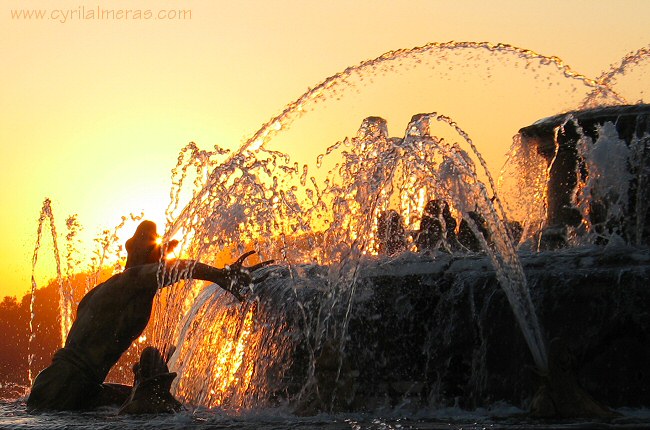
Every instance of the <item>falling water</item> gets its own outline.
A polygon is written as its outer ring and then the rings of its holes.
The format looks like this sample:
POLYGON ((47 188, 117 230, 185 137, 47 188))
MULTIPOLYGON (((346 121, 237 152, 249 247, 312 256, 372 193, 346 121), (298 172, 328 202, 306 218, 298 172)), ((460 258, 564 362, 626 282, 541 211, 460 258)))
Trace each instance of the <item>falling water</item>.
MULTIPOLYGON (((604 71, 596 80, 599 85, 594 88, 587 96, 580 107, 581 109, 598 106, 598 99, 607 96, 600 88, 612 88, 616 83, 617 79, 626 74, 643 63, 648 61, 650 57, 650 47, 643 47, 624 56, 618 64, 612 65, 608 71, 604 71)), ((643 91, 640 92, 638 100, 633 100, 638 103, 642 102, 643 91)))
MULTIPOLYGON (((392 51, 330 77, 285 107, 282 113, 269 121, 234 153, 223 158, 224 152, 218 149, 213 153, 200 153, 195 147, 187 149, 195 157, 191 163, 196 171, 192 196, 181 212, 177 213, 179 194, 190 163, 183 167, 179 164, 180 173, 174 182, 168 220, 167 238, 179 233, 188 239, 184 250, 197 259, 206 254, 213 254, 222 248, 243 250, 242 242, 250 243, 257 237, 278 237, 282 243, 288 235, 309 234, 315 230, 324 229, 332 250, 341 250, 337 242, 349 247, 350 241, 333 239, 334 225, 328 223, 347 219, 335 216, 331 221, 326 214, 330 209, 321 192, 330 185, 320 183, 321 178, 308 175, 309 166, 290 162, 287 154, 264 148, 274 135, 288 127, 317 103, 331 97, 340 97, 351 84, 352 77, 360 78, 392 71, 395 65, 406 59, 418 59, 428 55, 444 56, 451 52, 488 52, 492 55, 511 56, 525 60, 526 67, 534 63, 560 71, 565 78, 579 82, 587 88, 592 88, 604 97, 617 101, 621 100, 610 88, 573 70, 559 58, 546 56, 510 45, 469 42, 430 43, 417 48, 392 51), (317 216, 319 224, 299 221, 317 216), (233 196, 247 196, 249 201, 244 204, 233 196), (312 202, 305 206, 298 202, 305 197, 312 202), (218 163, 211 158, 217 154, 218 163)), ((331 262, 321 243, 312 249, 308 261, 316 261, 322 264, 331 262)), ((182 315, 188 310, 189 298, 196 297, 196 292, 185 291, 182 305, 165 315, 182 315)), ((279 246, 280 255, 286 263, 302 261, 306 255, 287 256, 296 251, 288 251, 287 246, 279 246)), ((267 242, 260 249, 268 255, 275 255, 267 242)), ((485 165, 478 152, 474 150, 481 164, 485 165)), ((495 186, 491 183, 493 197, 495 186)), ((353 246, 352 253, 357 252, 353 246)))
MULTIPOLYGON (((469 42, 430 43, 417 48, 392 51, 328 78, 285 107, 281 114, 270 120, 232 155, 218 148, 213 151, 200 151, 192 144, 181 155, 173 177, 172 200, 168 214, 167 239, 178 234, 185 238, 180 252, 215 263, 222 262, 251 247, 259 250, 262 258, 274 257, 291 266, 300 262, 313 262, 331 265, 332 291, 331 307, 341 301, 349 304, 354 293, 359 257, 375 252, 373 232, 377 229, 376 216, 397 200, 409 226, 418 221, 424 203, 423 198, 430 198, 440 186, 441 178, 419 188, 412 183, 419 176, 408 167, 398 167, 398 151, 393 141, 380 134, 366 139, 361 137, 335 145, 326 152, 332 153, 348 145, 359 145, 359 151, 339 153, 345 160, 340 170, 332 169, 326 174, 310 171, 310 166, 292 163, 288 154, 266 148, 266 144, 278 133, 289 128, 292 123, 319 102, 331 97, 340 97, 351 84, 352 79, 390 71, 403 60, 433 55, 444 56, 451 52, 488 52, 492 55, 513 56, 524 60, 527 65, 534 63, 557 70, 566 78, 598 91, 605 98, 621 102, 620 98, 607 86, 576 72, 561 60, 509 45, 469 42), (179 211, 180 192, 188 178, 188 171, 193 171, 194 183, 184 209, 179 211), (400 174, 406 179, 398 193, 393 182, 400 174)), ((546 368, 544 345, 526 290, 525 279, 508 238, 507 217, 497 196, 490 176, 484 174, 490 184, 490 192, 474 177, 476 197, 465 206, 460 203, 461 195, 451 195, 451 188, 446 197, 453 201, 459 214, 465 215, 476 206, 485 213, 487 222, 501 240, 493 241, 498 250, 490 253, 504 284, 515 309, 538 367, 546 368)), ((156 325, 156 342, 170 344, 178 333, 181 316, 186 314, 198 293, 198 287, 191 282, 165 293, 165 323, 156 325)), ((312 350, 318 349, 325 333, 334 332, 343 340, 347 318, 343 318, 341 328, 321 327, 312 336, 312 350)), ((457 128, 462 141, 486 171, 486 165, 470 139, 457 128)), ((453 128, 454 122, 441 115, 433 117, 453 128)), ((440 175, 425 169, 424 176, 440 175)), ((453 180, 448 179, 449 185, 461 190, 453 180)), ((361 135, 374 127, 362 128, 361 135)), ((464 158, 455 155, 456 164, 464 158)), ((479 228, 469 222, 474 231, 479 228)), ((468 165, 467 172, 476 168, 468 165)))
MULTIPOLYGON (((632 159, 630 153, 631 149, 619 137, 614 124, 608 122, 603 125, 596 127, 598 138, 594 141, 589 137, 582 134, 577 144, 578 156, 582 161, 583 174, 579 175, 576 188, 576 205, 580 211, 587 231, 591 234, 609 240, 614 236, 624 238, 624 232, 620 229, 627 211, 629 182, 632 178, 629 167, 632 159), (596 207, 600 207, 605 212, 596 219, 594 216, 596 207), (611 231, 607 231, 607 224, 613 224, 611 231)), ((598 237, 591 237, 588 242, 598 242, 598 237)))
POLYGON ((74 274, 81 265, 81 260, 79 259, 77 246, 79 243, 77 236, 81 228, 77 220, 77 216, 73 215, 66 219, 66 238, 65 275, 62 281, 62 286, 60 289, 60 304, 59 308, 61 325, 61 333, 62 345, 65 344, 65 340, 73 322, 74 298, 74 289, 71 280, 74 274))
MULTIPOLYGON (((489 191, 478 178, 475 166, 457 142, 449 143, 430 134, 430 124, 438 122, 450 127, 465 144, 472 148, 472 139, 454 122, 444 115, 428 114, 414 117, 403 138, 389 138, 385 120, 369 117, 362 124, 356 137, 337 143, 318 158, 319 164, 336 155, 343 158, 325 175, 320 188, 314 175, 308 183, 304 171, 295 166, 282 154, 273 153, 261 164, 270 181, 263 181, 250 174, 260 160, 251 157, 247 174, 220 191, 222 196, 255 196, 249 189, 255 190, 260 201, 267 192, 272 205, 242 205, 241 199, 225 199, 234 212, 215 210, 210 221, 225 227, 218 228, 211 224, 212 234, 223 234, 226 247, 237 249, 240 235, 246 236, 246 228, 283 228, 280 243, 258 239, 256 248, 266 256, 281 255, 287 266, 291 287, 288 291, 270 281, 264 283, 264 290, 275 289, 284 299, 272 298, 273 304, 261 308, 251 305, 239 308, 227 294, 215 294, 214 289, 199 294, 191 283, 165 295, 165 301, 176 307, 174 312, 164 311, 166 325, 170 323, 168 316, 184 308, 185 319, 175 331, 180 343, 173 364, 180 374, 176 387, 177 394, 186 401, 212 406, 236 408, 258 406, 269 400, 269 378, 279 384, 270 374, 290 365, 296 336, 307 344, 309 370, 306 385, 294 393, 297 399, 307 396, 318 352, 331 346, 343 353, 352 303, 363 260, 378 253, 378 218, 394 206, 406 222, 406 229, 413 232, 420 219, 425 199, 438 198, 449 202, 455 212, 465 220, 488 252, 538 367, 543 370, 547 364, 544 345, 521 266, 509 236, 505 215, 493 190, 489 191), (299 262, 311 262, 329 266, 327 273, 308 277, 299 262), (319 291, 330 291, 316 303, 304 299, 306 284, 319 291), (472 220, 470 213, 479 213, 485 220, 491 234, 489 242, 481 233, 481 227, 472 220), (300 320, 305 333, 295 333, 284 318, 300 320), (291 184, 290 177, 295 177, 304 189, 295 186, 281 187, 281 181, 291 184), (244 210, 246 216, 233 219, 229 216, 244 210), (204 374, 221 375, 206 382, 204 374), (285 177, 273 176, 274 172, 283 172, 285 177), (244 177, 250 181, 242 191, 244 177), (199 297, 187 304, 186 297, 199 297), (268 308, 281 310, 269 314, 268 308), (174 297, 183 298, 181 305, 174 297)), ((174 337, 169 336, 155 340, 162 345, 169 344, 174 337)), ((416 249, 410 238, 403 249, 416 249)), ((158 337, 165 331, 158 328, 158 337)))
MULTIPOLYGON (((566 79, 577 80, 594 91, 604 99, 610 99, 617 103, 625 102, 610 87, 575 71, 558 57, 542 55, 533 51, 506 44, 493 44, 486 42, 452 42, 443 43, 433 42, 420 47, 390 51, 374 59, 365 61, 356 66, 347 68, 343 71, 329 77, 286 106, 281 113, 267 122, 241 146, 239 150, 220 165, 208 164, 203 167, 211 171, 199 191, 195 190, 192 200, 175 219, 167 232, 167 236, 172 236, 182 229, 187 231, 194 230, 192 223, 198 206, 210 203, 213 188, 219 188, 228 173, 237 170, 236 164, 245 161, 251 152, 264 147, 279 131, 288 129, 294 121, 302 116, 317 103, 333 96, 337 97, 351 86, 350 82, 352 77, 361 77, 393 71, 400 61, 413 58, 418 59, 427 54, 436 54, 443 56, 456 51, 484 51, 505 56, 512 56, 523 59, 527 65, 538 63, 543 66, 548 66, 560 71, 566 79)), ((171 202, 172 206, 176 207, 177 203, 171 202)))
MULTIPOLYGON (((63 310, 68 309, 68 305, 65 300, 66 295, 63 291, 63 283, 61 271, 61 264, 57 241, 57 236, 54 219, 52 211, 50 199, 45 199, 41 211, 38 222, 37 237, 32 260, 31 293, 29 330, 30 334, 28 346, 28 379, 30 386, 32 382, 31 366, 34 358, 34 354, 31 350, 31 345, 34 339, 35 333, 33 325, 34 317, 34 308, 37 285, 35 278, 35 272, 41 243, 43 226, 47 219, 49 223, 53 244, 53 248, 56 266, 57 280, 60 291, 60 295, 59 308, 63 310)), ((64 318, 61 318, 61 325, 60 329, 62 342, 64 342, 67 331, 67 327, 64 318)))
MULTIPOLYGON (((534 145, 527 145, 522 142, 521 135, 517 134, 514 138, 499 176, 498 189, 505 207, 505 212, 513 219, 521 223, 521 234, 515 245, 526 245, 535 244, 539 241, 539 235, 545 223, 546 213, 546 197, 549 174, 549 167, 534 145)), ((536 244, 533 249, 539 249, 536 244)))
MULTIPOLYGON (((310 176, 310 166, 291 162, 288 154, 266 148, 266 144, 278 133, 289 128, 291 124, 318 103, 332 97, 339 97, 352 86, 351 79, 391 72, 404 60, 422 58, 428 55, 444 57, 451 52, 487 52, 492 55, 511 56, 524 60, 527 66, 534 64, 558 70, 565 78, 579 82, 587 88, 597 89, 604 98, 620 101, 619 97, 609 88, 573 70, 561 60, 509 45, 471 42, 430 43, 422 47, 392 51, 328 78, 285 107, 282 113, 266 123, 234 153, 230 154, 216 147, 214 151, 199 151, 194 144, 183 150, 173 176, 172 199, 168 213, 167 239, 179 233, 185 239, 180 250, 194 258, 223 263, 252 246, 259 251, 262 258, 277 257, 290 266, 300 262, 314 262, 331 265, 331 278, 338 280, 332 284, 332 307, 339 301, 349 302, 354 293, 357 263, 360 256, 372 251, 377 213, 389 206, 386 195, 394 195, 387 189, 378 190, 349 187, 332 169, 329 176, 314 171, 310 176), (191 194, 183 210, 178 212, 181 190, 188 179, 188 171, 192 171, 194 179, 191 194)), ((366 175, 368 186, 388 185, 395 174, 410 175, 408 170, 390 171, 396 164, 396 152, 384 136, 365 154, 347 162, 351 165, 374 166, 375 171, 363 172, 350 166, 348 185, 366 175), (373 163, 378 154, 382 154, 380 163, 373 163)), ((165 294, 163 318, 166 323, 156 325, 156 341, 167 345, 178 335, 181 316, 186 314, 199 291, 192 282, 165 294)), ((525 337, 536 345, 532 350, 538 366, 545 369, 545 355, 537 323, 527 323, 532 334, 525 337)), ((496 220, 508 221, 489 178, 492 199, 499 210, 500 216, 488 216, 489 222, 507 237, 508 229, 500 228, 496 220)), ((409 203, 401 210, 411 224, 419 218, 424 201, 420 197, 418 202, 409 203)), ((346 317, 339 328, 321 327, 314 337, 312 349, 317 349, 322 342, 322 334, 332 330, 338 333, 345 332, 346 317)), ((499 272, 512 273, 515 278, 504 282, 522 285, 516 288, 526 290, 525 279, 519 269, 499 272)), ((516 267, 516 254, 502 250, 491 255, 504 255, 508 265, 516 267)), ((414 199, 418 194, 405 185, 400 198, 414 199)), ((485 171, 485 164, 476 148, 468 152, 477 156, 485 171)), ((531 307, 524 294, 519 308, 531 307)), ((534 318, 534 312, 521 310, 525 315, 522 319, 534 318)), ((430 186, 421 188, 421 195, 436 188, 430 186)), ((343 145, 338 144, 326 151, 330 153, 343 145)), ((465 144, 474 145, 470 139, 464 139, 465 144)))

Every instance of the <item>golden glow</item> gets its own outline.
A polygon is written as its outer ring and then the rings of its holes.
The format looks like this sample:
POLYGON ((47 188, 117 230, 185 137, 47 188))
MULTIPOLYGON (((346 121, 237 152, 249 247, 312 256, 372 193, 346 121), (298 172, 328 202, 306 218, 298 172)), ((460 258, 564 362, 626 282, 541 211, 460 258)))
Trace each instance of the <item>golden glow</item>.
MULTIPOLYGON (((191 0, 192 19, 187 21, 115 22, 11 20, 10 8, 64 8, 66 2, 47 0, 6 0, 0 7, 0 50, 5 65, 0 83, 0 182, 0 205, 3 209, 0 277, 3 295, 22 295, 28 291, 37 217, 43 199, 50 196, 59 237, 65 237, 65 218, 76 213, 82 227, 76 257, 92 267, 117 265, 126 253, 115 248, 133 235, 139 221, 127 214, 155 221, 163 235, 172 181, 169 176, 181 149, 191 140, 206 151, 216 145, 234 151, 254 135, 249 152, 264 146, 291 154, 293 162, 310 165, 309 178, 318 155, 335 142, 354 136, 362 119, 370 114, 387 118, 391 136, 402 136, 412 114, 436 111, 454 118, 475 141, 493 173, 498 172, 515 130, 572 103, 543 69, 531 70, 511 57, 467 63, 449 67, 450 58, 428 58, 430 67, 408 70, 409 64, 392 64, 394 70, 349 77, 354 86, 335 93, 328 87, 313 95, 316 101, 299 102, 294 108, 305 115, 290 123, 273 122, 266 132, 254 136, 259 127, 325 78, 390 50, 419 46, 436 41, 458 40, 503 42, 560 57, 578 72, 594 78, 626 54, 648 44, 647 18, 650 14, 650 1, 630 0, 618 8, 596 2, 553 0, 526 3, 518 0, 380 2, 373 0, 310 2, 295 0, 238 2, 218 0, 191 0), (88 262, 105 243, 94 240, 121 223, 114 242, 106 242, 106 257, 88 262), (602 31, 603 25, 617 32, 602 31)), ((265 387, 255 371, 259 361, 281 368, 283 346, 277 335, 289 331, 255 324, 258 309, 252 305, 232 306, 232 298, 224 293, 216 307, 201 309, 194 320, 199 326, 180 351, 177 397, 207 406, 242 407, 265 387), (188 379, 206 381, 206 391, 194 391, 188 379)), ((371 214, 361 214, 361 206, 352 204, 348 213, 368 222, 332 219, 330 213, 320 213, 323 231, 335 220, 350 232, 345 239, 370 238, 366 253, 375 253, 378 212, 388 209, 384 203, 371 214)), ((286 255, 292 244, 291 229, 297 216, 285 213, 286 223, 269 227, 262 240, 275 259, 286 255), (283 238, 272 245, 269 231, 283 238)), ((181 291, 179 309, 156 318, 170 322, 165 328, 176 327, 204 285, 197 282, 186 291, 184 282, 164 291, 161 303, 181 291)), ((219 267, 234 260, 238 241, 253 244, 264 227, 238 224, 246 232, 209 255, 219 267)), ((51 238, 45 236, 35 274, 39 287, 57 274, 51 238)), ((397 208, 413 229, 432 189, 413 190, 415 201, 397 208)), ((627 80, 624 95, 636 102, 647 79, 627 80)), ((162 3, 154 0, 125 0, 126 7, 158 9, 162 3)), ((177 253, 182 255, 194 232, 169 233, 181 241, 177 253)), ((160 337, 152 334, 137 338, 135 348, 142 348, 160 337)), ((186 181, 204 185, 208 173, 205 169, 186 181)), ((268 203, 282 209, 279 196, 268 203)), ((69 328, 71 312, 61 320, 69 328)), ((321 263, 327 259, 320 254, 312 256, 321 263)), ((388 202, 385 189, 380 200, 388 202)))
MULTIPOLYGON (((535 6, 532 16, 530 3, 511 0, 437 2, 416 0, 407 4, 367 0, 324 2, 283 1, 281 8, 272 2, 233 2, 202 0, 188 2, 192 20, 110 21, 84 21, 76 19, 40 21, 11 19, 10 10, 23 8, 66 9, 66 2, 9 0, 2 3, 0 18, 0 51, 6 64, 0 84, 0 158, 6 162, 0 173, 0 207, 4 208, 0 252, 3 295, 24 294, 29 288, 31 256, 35 239, 35 219, 44 198, 50 196, 60 233, 66 216, 76 213, 83 229, 79 237, 86 245, 83 255, 92 255, 95 237, 119 223, 121 215, 143 211, 162 228, 170 190, 169 172, 175 163, 179 149, 192 140, 204 149, 216 145, 234 150, 267 120, 309 88, 336 72, 393 49, 408 48, 432 41, 481 40, 510 43, 560 58, 582 73, 594 77, 628 53, 648 44, 646 16, 650 15, 650 1, 632 0, 615 10, 602 3, 585 8, 583 2, 546 1, 535 6), (601 30, 603 25, 617 29, 616 35, 601 30), (543 25, 530 26, 530 16, 543 25)), ((467 83, 467 88, 442 88, 438 95, 450 105, 441 105, 438 100, 419 101, 397 88, 373 88, 368 81, 356 88, 366 100, 363 114, 387 116, 392 135, 400 135, 411 114, 442 110, 466 126, 494 171, 498 170, 515 129, 551 113, 528 81, 513 87, 512 93, 524 94, 519 105, 511 108, 502 100, 483 100, 482 80, 467 83)), ((354 133, 361 119, 354 107, 360 100, 350 98, 351 102, 329 110, 342 110, 343 121, 308 117, 315 106, 306 102, 296 107, 307 114, 292 125, 300 139, 291 151, 313 162, 318 150, 309 137, 319 136, 330 144, 354 133)), ((39 286, 54 276, 54 264, 45 247, 36 273, 39 286)), ((159 10, 160 1, 126 1, 125 8, 159 10)), ((503 79, 507 80, 523 71, 513 66, 503 79)), ((261 136, 249 149, 259 146, 267 136, 261 136)), ((625 87, 632 100, 639 93, 625 87)), ((130 237, 126 226, 120 240, 130 237)), ((328 97, 326 89, 319 103, 328 97)))
POLYGON ((199 400, 202 404, 209 407, 224 406, 239 408, 243 407, 244 395, 249 389, 262 389, 262 387, 251 387, 256 362, 259 358, 258 354, 269 352, 259 350, 262 340, 268 336, 264 329, 253 331, 255 317, 257 306, 253 304, 241 309, 223 308, 215 315, 209 315, 210 311, 204 308, 197 313, 196 321, 202 321, 195 328, 195 336, 184 340, 194 345, 200 345, 200 349, 184 346, 177 367, 183 373, 175 391, 178 398, 199 400), (195 386, 198 377, 201 387, 195 386), (200 393, 193 391, 200 388, 200 393))
MULTIPOLYGON (((220 349, 214 366, 211 373, 213 381, 217 383, 216 388, 219 392, 224 392, 228 386, 232 385, 236 386, 240 384, 240 380, 236 376, 243 362, 244 353, 251 330, 254 314, 254 310, 252 307, 247 313, 243 321, 239 337, 225 343, 224 347, 220 349)), ((212 407, 220 405, 218 396, 209 406, 212 407)), ((241 381, 242 385, 246 386, 248 381, 241 381)))

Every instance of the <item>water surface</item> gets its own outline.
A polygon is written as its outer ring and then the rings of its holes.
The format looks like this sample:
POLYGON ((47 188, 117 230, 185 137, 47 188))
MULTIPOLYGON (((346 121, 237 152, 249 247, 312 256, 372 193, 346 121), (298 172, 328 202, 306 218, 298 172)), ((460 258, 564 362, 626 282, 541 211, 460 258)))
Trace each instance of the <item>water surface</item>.
POLYGON ((109 408, 83 413, 58 413, 34 415, 27 414, 24 401, 5 401, 0 401, 0 429, 79 429, 83 428, 104 429, 238 429, 249 430, 312 429, 329 430, 348 429, 353 430, 426 429, 432 430, 451 429, 477 430, 482 429, 625 429, 650 428, 650 410, 620 409, 622 417, 611 422, 587 421, 562 422, 558 421, 533 421, 522 415, 523 411, 506 405, 499 405, 489 410, 464 411, 456 408, 450 408, 413 413, 404 413, 396 410, 370 414, 351 413, 347 414, 321 414, 311 417, 298 417, 280 409, 258 410, 235 415, 218 410, 195 409, 171 415, 117 416, 117 409, 109 408))

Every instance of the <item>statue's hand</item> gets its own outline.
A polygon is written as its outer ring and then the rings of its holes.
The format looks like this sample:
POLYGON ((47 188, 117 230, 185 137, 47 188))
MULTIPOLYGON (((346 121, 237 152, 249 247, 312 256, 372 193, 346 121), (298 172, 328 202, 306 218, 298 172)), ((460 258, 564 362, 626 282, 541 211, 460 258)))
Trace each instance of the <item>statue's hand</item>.
POLYGON ((243 266, 244 260, 249 256, 255 253, 255 251, 249 251, 241 256, 231 265, 224 268, 226 275, 227 284, 224 288, 235 296, 239 301, 243 301, 244 298, 241 293, 241 289, 244 287, 252 287, 253 285, 263 281, 269 274, 253 279, 252 274, 255 271, 274 262, 274 260, 267 260, 252 266, 243 266))

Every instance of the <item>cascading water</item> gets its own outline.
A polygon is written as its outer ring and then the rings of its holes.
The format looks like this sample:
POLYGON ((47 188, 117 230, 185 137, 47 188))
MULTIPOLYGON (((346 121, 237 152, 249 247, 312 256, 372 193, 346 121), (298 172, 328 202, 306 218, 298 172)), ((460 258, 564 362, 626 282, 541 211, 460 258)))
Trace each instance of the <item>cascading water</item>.
MULTIPOLYGON (((189 254, 204 259, 218 249, 229 249, 232 256, 254 245, 264 258, 280 256, 289 269, 290 284, 297 298, 300 284, 306 282, 293 267, 300 263, 319 263, 329 267, 323 288, 329 292, 316 310, 298 301, 308 356, 306 383, 296 397, 305 397, 306 387, 314 383, 314 367, 323 348, 334 348, 343 356, 347 329, 363 256, 376 253, 379 215, 393 207, 405 221, 405 227, 412 230, 421 217, 425 201, 435 196, 448 201, 459 218, 464 219, 489 255, 539 369, 547 368, 543 338, 528 291, 525 277, 512 243, 507 216, 495 192, 495 187, 484 162, 469 137, 448 118, 440 115, 423 116, 410 124, 404 139, 388 138, 385 124, 379 119, 366 120, 355 138, 334 145, 318 158, 317 167, 331 154, 338 153, 342 161, 331 161, 329 174, 310 171, 308 165, 301 166, 282 152, 266 149, 267 142, 308 110, 310 105, 332 94, 340 96, 351 77, 384 70, 393 62, 428 55, 432 52, 481 51, 515 56, 561 70, 565 78, 578 80, 592 90, 586 104, 599 100, 622 100, 603 82, 591 80, 575 72, 560 60, 510 46, 479 43, 448 43, 392 52, 331 77, 292 103, 278 116, 269 121, 234 154, 228 155, 218 149, 215 154, 205 153, 193 160, 197 173, 193 195, 184 209, 175 217, 170 214, 178 208, 177 198, 169 215, 169 236, 179 231, 191 239, 185 246, 189 254), (448 125, 470 152, 465 152, 430 134, 428 128, 432 120, 448 125), (477 178, 469 153, 483 165, 490 190, 477 178), (490 242, 486 241, 471 213, 478 212, 490 231, 490 242), (222 156, 218 163, 210 163, 212 156, 222 156), (346 309, 340 317, 335 309, 340 306, 346 309), (246 196, 246 203, 242 205, 241 196, 246 196)), ((201 379, 189 384, 188 377, 181 377, 178 384, 186 399, 197 398, 196 392, 208 392, 221 399, 209 405, 243 406, 240 391, 235 402, 201 379)), ((165 315, 184 315, 190 310, 191 297, 197 297, 196 288, 190 283, 177 294, 184 299, 181 306, 173 297, 177 293, 167 293, 165 301, 176 307, 165 315)), ((542 228, 541 214, 533 224, 526 218, 522 243, 542 228)), ((250 313, 243 312, 229 321, 237 321, 235 333, 241 333, 250 313)), ((188 168, 183 166, 183 173, 175 184, 177 197, 188 168)), ((541 169, 536 183, 544 185, 548 170, 541 169)), ((175 324, 167 320, 158 334, 178 325, 178 316, 175 324)), ((155 340, 163 344, 174 342, 169 335, 155 340)), ((194 363, 206 361, 194 348, 194 363)), ((408 238, 405 248, 414 249, 413 238, 408 238)), ((337 380, 340 375, 342 360, 338 359, 337 380)), ((227 345, 234 345, 242 339, 230 339, 227 345)), ((286 357, 288 353, 276 350, 276 356, 286 357)), ((544 200, 537 191, 536 203, 544 200)))
MULTIPOLYGON (((605 244, 618 242, 644 246, 648 243, 646 230, 647 214, 648 171, 647 148, 649 130, 648 121, 648 105, 617 106, 571 112, 542 120, 521 130, 520 148, 526 147, 542 156, 542 164, 547 166, 547 207, 546 226, 538 231, 548 239, 545 246, 605 244)), ((539 194, 539 189, 531 192, 539 194)))
MULTIPOLYGON (((211 200, 216 198, 212 190, 219 189, 228 175, 237 170, 238 165, 244 166, 251 152, 264 147, 278 132, 288 129, 295 120, 301 117, 316 104, 328 98, 341 97, 341 93, 353 86, 350 81, 357 76, 362 81, 364 77, 395 72, 396 67, 404 66, 403 62, 411 61, 422 62, 433 56, 432 69, 443 68, 449 54, 467 54, 468 63, 484 52, 498 57, 523 59, 526 68, 547 67, 557 70, 567 79, 576 81, 593 91, 591 99, 597 98, 612 103, 624 101, 612 89, 575 71, 558 57, 546 56, 533 51, 505 44, 492 44, 485 42, 448 42, 446 43, 431 43, 420 47, 390 51, 381 56, 345 70, 328 78, 285 107, 282 113, 268 121, 231 156, 217 165, 208 159, 202 159, 205 163, 202 168, 208 171, 200 182, 195 184, 194 195, 182 212, 173 217, 173 222, 167 233, 170 237, 182 229, 186 231, 195 231, 195 212, 200 211, 198 207, 212 204, 211 200)), ((174 209, 178 207, 177 201, 170 204, 174 209)))
MULTIPOLYGON (((313 104, 329 97, 340 97, 353 78, 390 72, 396 63, 438 55, 442 58, 451 53, 487 54, 523 59, 527 69, 534 63, 557 70, 567 79, 576 81, 598 93, 600 99, 620 100, 611 89, 574 71, 557 57, 546 57, 531 51, 501 44, 452 42, 444 44, 435 43, 408 50, 393 51, 332 76, 287 106, 282 113, 268 122, 235 153, 229 155, 217 148, 215 152, 201 152, 189 146, 183 154, 191 153, 190 161, 179 159, 168 219, 167 238, 179 233, 186 239, 181 249, 192 257, 217 263, 227 261, 227 257, 253 247, 265 258, 279 258, 290 267, 296 264, 313 262, 330 265, 330 304, 323 304, 315 318, 323 323, 307 329, 311 352, 318 351, 327 339, 337 339, 337 347, 343 352, 346 327, 351 309, 336 323, 328 316, 339 301, 351 305, 354 294, 360 258, 374 251, 378 215, 392 207, 397 207, 408 228, 418 222, 426 200, 438 195, 446 199, 477 235, 479 228, 468 214, 478 210, 489 226, 493 237, 490 243, 484 242, 515 311, 538 367, 544 370, 546 362, 543 340, 527 290, 525 278, 509 238, 507 219, 498 199, 488 172, 482 174, 491 183, 491 192, 477 179, 471 158, 442 151, 441 139, 431 138, 436 144, 421 151, 420 159, 413 165, 397 162, 409 152, 399 146, 416 148, 415 137, 407 135, 398 145, 383 132, 381 124, 365 123, 356 138, 333 146, 326 151, 328 155, 348 145, 359 146, 356 150, 338 152, 343 158, 340 167, 334 166, 329 174, 313 172, 310 177, 308 165, 292 164, 288 154, 266 148, 271 138, 309 110, 313 104), (178 212, 180 193, 190 165, 196 170, 192 195, 182 211, 178 212), (447 164, 439 162, 441 172, 422 166, 436 157, 447 156, 447 164), (460 172, 470 179, 470 185, 453 177, 460 172), (219 254, 222 249, 230 250, 218 258, 206 257, 219 254)), ((199 291, 191 282, 164 294, 164 321, 156 324, 155 343, 172 344, 178 335, 181 316, 186 314, 199 291)), ((485 167, 485 163, 469 138, 447 117, 436 115, 438 121, 447 124, 463 143, 470 146, 469 151, 485 167)), ((415 133, 423 123, 410 126, 415 133)))
MULTIPOLYGON (((543 339, 526 286, 526 280, 504 223, 498 214, 485 187, 478 179, 472 162, 457 144, 450 144, 429 134, 429 123, 439 121, 454 127, 462 138, 468 139, 466 134, 445 116, 432 114, 416 116, 407 128, 407 135, 402 139, 388 137, 386 123, 379 118, 369 118, 364 121, 356 137, 338 144, 327 152, 341 151, 344 161, 329 173, 325 188, 319 191, 316 205, 295 210, 296 215, 332 207, 333 213, 325 231, 313 233, 313 237, 293 239, 292 248, 307 245, 307 251, 312 250, 317 242, 339 245, 320 247, 321 257, 314 260, 329 262, 330 269, 318 288, 328 292, 315 314, 307 314, 308 303, 293 300, 301 312, 306 333, 291 334, 300 337, 309 345, 311 372, 316 361, 315 352, 332 345, 343 353, 351 307, 357 284, 362 256, 376 253, 379 238, 377 221, 392 205, 397 204, 401 216, 409 221, 406 227, 412 229, 424 205, 423 197, 445 199, 465 219, 476 237, 480 238, 497 271, 497 275, 515 312, 538 367, 544 370, 546 361, 543 339), (479 213, 491 232, 489 243, 469 213, 479 213)), ((266 350, 259 350, 260 341, 248 341, 243 335, 250 336, 250 319, 254 310, 248 306, 241 310, 226 305, 231 298, 203 292, 186 319, 181 333, 178 354, 183 364, 173 363, 181 371, 176 390, 187 400, 193 400, 203 404, 239 407, 251 404, 241 400, 242 393, 248 391, 253 372, 258 382, 252 386, 258 389, 268 386, 269 372, 277 371, 278 364, 262 366, 258 363, 281 363, 290 367, 289 342, 283 340, 284 349, 264 343, 266 350), (220 351, 216 356, 232 367, 228 377, 223 376, 223 371, 215 367, 215 351, 220 351), (191 333, 188 325, 197 321, 212 321, 191 333), (222 375, 206 383, 205 373, 222 375), (200 349, 197 345, 212 345, 217 342, 221 347, 200 349), (221 339, 215 340, 214 332, 220 333, 221 339), (245 372, 239 377, 233 377, 238 372, 245 372)), ((283 306, 278 311, 275 299, 261 306, 269 315, 255 315, 265 326, 256 330, 258 339, 274 338, 267 331, 274 333, 277 342, 288 334, 278 336, 286 327, 286 316, 296 312, 283 306)), ((318 283, 318 279, 305 279, 305 269, 295 271, 291 269, 291 278, 287 280, 297 298, 305 283, 318 283)), ((285 259, 291 263, 297 257, 288 255, 295 250, 284 249, 285 259)), ((412 238, 405 243, 404 249, 414 247, 412 238)), ((263 288, 271 288, 267 280, 263 288)))

